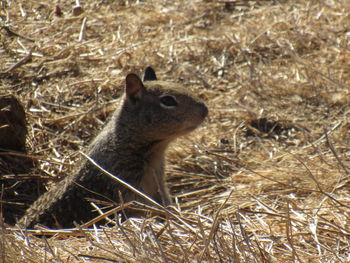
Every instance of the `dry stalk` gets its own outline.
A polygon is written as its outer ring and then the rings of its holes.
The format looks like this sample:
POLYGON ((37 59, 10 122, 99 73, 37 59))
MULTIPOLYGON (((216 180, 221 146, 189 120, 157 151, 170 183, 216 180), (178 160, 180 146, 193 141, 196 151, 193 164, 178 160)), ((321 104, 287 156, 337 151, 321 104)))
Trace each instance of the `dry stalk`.
POLYGON ((265 262, 348 262, 350 228, 349 159, 350 79, 348 18, 349 0, 313 1, 182 1, 106 1, 62 1, 52 4, 35 1, 1 1, 4 12, 0 37, 1 72, 0 92, 17 96, 26 110, 28 132, 26 157, 38 163, 31 171, 16 173, 9 159, 17 158, 16 153, 0 153, 1 206, 5 221, 0 232, 1 260, 8 262, 100 262, 113 260, 123 262, 265 262), (170 209, 174 216, 155 204, 151 207, 123 203, 82 226, 82 229, 51 230, 47 229, 23 230, 6 226, 8 214, 19 217, 28 205, 57 179, 73 172, 80 157, 78 153, 100 130, 109 117, 122 90, 124 77, 129 72, 141 73, 147 64, 155 67, 161 79, 176 81, 205 100, 209 107, 210 115, 206 123, 188 138, 180 138, 167 153, 168 184, 176 202, 176 211, 170 209), (149 218, 112 222, 113 227, 94 228, 95 223, 130 206, 169 216, 164 222, 149 218), (259 118, 275 122, 273 130, 254 126, 259 118), (27 52, 26 44, 35 40, 35 52, 27 52), (33 235, 50 236, 46 242, 33 235))

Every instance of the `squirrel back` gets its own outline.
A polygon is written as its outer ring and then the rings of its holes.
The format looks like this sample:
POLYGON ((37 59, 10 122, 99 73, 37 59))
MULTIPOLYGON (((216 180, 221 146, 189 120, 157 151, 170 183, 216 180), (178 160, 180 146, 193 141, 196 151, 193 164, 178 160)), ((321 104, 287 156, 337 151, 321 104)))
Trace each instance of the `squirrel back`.
MULTIPOLYGON (((101 132, 91 143, 87 150, 87 154, 96 162, 106 170, 133 186, 164 206, 171 204, 171 198, 165 185, 164 170, 164 159, 165 151, 170 142, 182 135, 189 133, 202 123, 208 113, 208 109, 203 102, 193 96, 184 88, 177 84, 158 80, 153 69, 149 66, 145 72, 143 83, 137 75, 132 73, 128 74, 125 81, 125 92, 110 120, 101 132)), ((90 202, 103 206, 136 200, 145 202, 132 192, 102 173, 88 161, 84 160, 78 172, 67 176, 35 201, 18 222, 19 226, 32 227, 38 222, 52 228, 72 227, 76 224, 88 221, 99 215, 93 208, 90 202)))

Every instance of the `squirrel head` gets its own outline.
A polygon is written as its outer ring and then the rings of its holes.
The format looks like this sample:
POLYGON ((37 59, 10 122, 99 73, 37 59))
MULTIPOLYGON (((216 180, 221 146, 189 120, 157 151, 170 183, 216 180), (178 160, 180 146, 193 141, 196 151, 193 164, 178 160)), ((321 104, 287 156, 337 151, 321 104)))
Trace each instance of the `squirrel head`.
POLYGON ((130 128, 134 128, 148 140, 170 140, 190 132, 203 122, 208 113, 206 105, 183 87, 181 85, 170 82, 162 81, 157 80, 156 74, 152 68, 148 67, 145 71, 144 78, 144 83, 136 74, 132 73, 126 75, 125 96, 123 108, 127 123, 125 124, 130 128))

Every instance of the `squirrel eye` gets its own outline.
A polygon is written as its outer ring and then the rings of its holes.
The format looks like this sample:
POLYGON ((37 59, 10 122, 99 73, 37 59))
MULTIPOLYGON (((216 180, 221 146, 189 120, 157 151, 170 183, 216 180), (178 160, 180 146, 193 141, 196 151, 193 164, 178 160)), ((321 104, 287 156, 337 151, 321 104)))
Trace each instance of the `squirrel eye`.
POLYGON ((165 95, 160 98, 160 102, 162 106, 169 107, 167 108, 172 107, 170 108, 177 106, 178 104, 174 97, 169 95, 165 95))

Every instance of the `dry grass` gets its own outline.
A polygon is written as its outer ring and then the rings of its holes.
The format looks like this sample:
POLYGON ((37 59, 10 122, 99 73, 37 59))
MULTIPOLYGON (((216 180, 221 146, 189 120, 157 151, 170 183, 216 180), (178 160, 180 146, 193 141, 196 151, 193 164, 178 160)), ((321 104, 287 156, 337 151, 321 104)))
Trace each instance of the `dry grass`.
MULTIPOLYGON (((190 136, 177 141, 169 151, 167 173, 172 194, 176 197, 178 214, 190 227, 172 218, 162 223, 154 219, 134 219, 110 228, 77 231, 81 234, 60 232, 50 239, 40 239, 27 232, 3 225, 0 235, 0 257, 3 262, 350 262, 350 59, 350 4, 348 0, 268 1, 82 1, 83 13, 77 16, 72 15, 73 1, 58 1, 62 16, 50 1, 4 1, 1 8, 1 93, 13 93, 22 101, 27 113, 29 135, 27 141, 28 155, 37 160, 36 167, 29 173, 16 176, 10 173, 3 176, 4 194, 19 197, 5 213, 23 213, 26 203, 35 199, 42 190, 40 186, 72 172, 79 152, 98 131, 113 108, 113 102, 121 94, 124 76, 130 71, 139 72, 147 65, 154 65, 160 78, 183 83, 206 100, 210 110, 210 116, 205 124, 190 136)), ((10 200, 2 199, 5 207, 10 200)))

